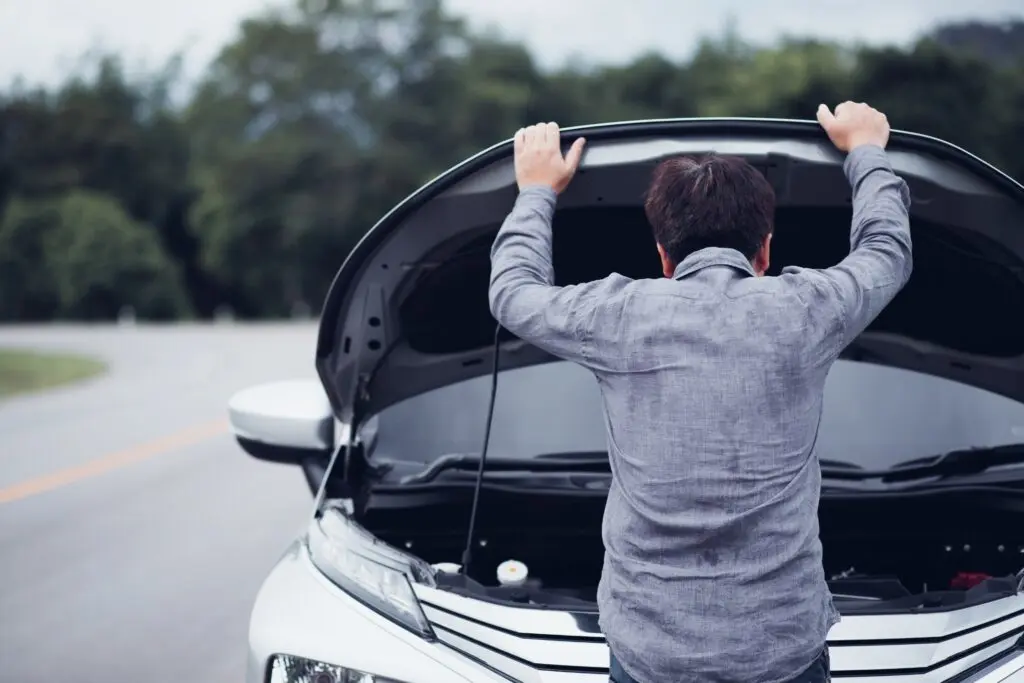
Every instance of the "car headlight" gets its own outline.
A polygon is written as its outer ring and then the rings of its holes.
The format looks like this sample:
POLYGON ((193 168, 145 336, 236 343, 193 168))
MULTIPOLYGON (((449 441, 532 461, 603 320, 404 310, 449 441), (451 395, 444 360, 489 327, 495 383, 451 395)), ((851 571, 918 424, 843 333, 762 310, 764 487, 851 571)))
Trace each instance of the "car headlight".
POLYGON ((344 511, 336 508, 327 508, 312 523, 307 536, 307 543, 312 562, 324 575, 354 598, 387 618, 425 638, 434 639, 434 633, 421 608, 411 586, 412 582, 435 586, 433 569, 425 562, 400 551, 376 538, 350 519, 344 511))
POLYGON ((271 661, 269 683, 403 683, 393 679, 376 676, 372 674, 325 663, 287 655, 275 655, 271 661))

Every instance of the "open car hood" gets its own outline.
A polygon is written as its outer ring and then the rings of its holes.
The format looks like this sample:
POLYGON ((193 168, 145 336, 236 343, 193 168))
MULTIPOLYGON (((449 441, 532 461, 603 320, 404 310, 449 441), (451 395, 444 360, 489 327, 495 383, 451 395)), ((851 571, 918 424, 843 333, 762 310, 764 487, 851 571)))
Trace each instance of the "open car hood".
MULTIPOLYGON (((484 151, 437 177, 390 211, 364 237, 340 267, 322 310, 315 365, 338 419, 351 425, 405 398, 490 372, 495 324, 487 302, 490 244, 516 198, 511 139, 484 151)), ((888 153, 895 171, 909 182, 916 269, 909 284, 866 332, 847 349, 846 358, 908 369, 948 378, 1024 401, 1024 188, 999 170, 949 143, 922 135, 893 131, 888 153)), ((582 134, 589 141, 579 173, 559 200, 554 232, 556 285, 600 278, 614 271, 634 277, 659 277, 658 259, 641 209, 644 192, 653 166, 667 156, 711 151, 744 156, 763 172, 775 188, 778 202, 773 248, 773 272, 788 264, 825 268, 841 260, 849 251, 850 189, 841 168, 843 159, 815 122, 753 119, 680 119, 603 124, 563 130, 564 145, 582 134)), ((502 369, 538 364, 555 358, 510 336, 502 342, 502 369)))

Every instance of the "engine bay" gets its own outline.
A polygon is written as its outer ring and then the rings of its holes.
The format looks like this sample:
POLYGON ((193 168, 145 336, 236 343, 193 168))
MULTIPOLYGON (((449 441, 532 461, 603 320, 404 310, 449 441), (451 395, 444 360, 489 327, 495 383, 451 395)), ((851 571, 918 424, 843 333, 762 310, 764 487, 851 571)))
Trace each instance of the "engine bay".
MULTIPOLYGON (((836 607, 842 613, 872 613, 908 610, 918 611, 947 609, 981 603, 1016 593, 1024 575, 997 577, 978 572, 959 572, 948 590, 929 590, 917 593, 910 591, 898 577, 863 575, 852 572, 848 575, 838 575, 827 582, 836 607)), ((542 580, 530 578, 520 585, 486 585, 459 573, 439 571, 437 577, 438 586, 463 596, 516 605, 569 610, 592 610, 596 604, 596 587, 587 589, 551 588, 545 587, 542 580)))
MULTIPOLYGON (((840 571, 826 570, 827 582, 837 608, 843 613, 856 613, 886 611, 944 609, 979 603, 1017 592, 1024 577, 1024 545, 1010 548, 1003 544, 988 548, 972 548, 969 543, 959 547, 948 545, 932 548, 916 558, 919 567, 899 574, 885 572, 890 562, 873 563, 869 553, 864 553, 862 565, 868 570, 861 572, 854 565, 840 571), (928 584, 925 575, 934 582, 928 584)), ((596 602, 596 578, 592 576, 586 585, 573 584, 564 569, 552 571, 550 575, 533 576, 533 568, 524 566, 525 581, 505 584, 495 576, 493 561, 489 553, 487 565, 481 560, 471 577, 460 573, 458 564, 436 563, 438 586, 464 596, 513 604, 572 610, 592 608, 596 602)), ((538 555, 536 564, 549 571, 554 569, 538 555)), ((600 558, 590 557, 600 569, 600 558)))
MULTIPOLYGON (((988 493, 951 490, 933 495, 904 498, 866 494, 859 496, 822 496, 819 513, 825 575, 837 609, 848 614, 951 609, 1005 597, 1021 590, 1024 577, 1024 526, 1007 518, 1007 494, 1019 501, 1020 492, 988 493)), ((381 539, 434 565, 438 587, 473 598, 517 605, 583 611, 594 610, 604 553, 600 533, 604 496, 558 496, 550 492, 532 497, 506 489, 493 491, 482 497, 482 513, 472 550, 472 563, 467 574, 456 563, 463 550, 466 505, 457 502, 465 496, 451 495, 429 500, 419 499, 415 509, 368 505, 360 522, 381 539), (452 524, 432 524, 432 530, 417 529, 416 521, 451 517, 452 524), (520 524, 513 524, 506 511, 517 508, 520 524), (519 574, 508 577, 508 563, 514 564, 519 574)))

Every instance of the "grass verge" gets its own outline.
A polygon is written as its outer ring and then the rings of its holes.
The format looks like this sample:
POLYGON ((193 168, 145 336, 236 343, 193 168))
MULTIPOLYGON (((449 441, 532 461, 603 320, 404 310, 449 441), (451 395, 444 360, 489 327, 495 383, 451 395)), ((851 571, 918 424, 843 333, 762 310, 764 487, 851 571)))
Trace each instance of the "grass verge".
POLYGON ((103 362, 86 357, 60 353, 46 353, 20 349, 0 349, 0 398, 47 389, 83 380, 98 375, 106 370, 106 366, 103 362))

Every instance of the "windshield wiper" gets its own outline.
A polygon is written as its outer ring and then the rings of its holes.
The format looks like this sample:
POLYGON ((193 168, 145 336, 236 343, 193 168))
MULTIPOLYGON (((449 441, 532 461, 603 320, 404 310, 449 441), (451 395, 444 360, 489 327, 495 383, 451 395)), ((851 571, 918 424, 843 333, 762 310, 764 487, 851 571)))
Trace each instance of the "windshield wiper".
MULTIPOLYGON (((547 454, 529 458, 488 458, 487 471, 556 472, 610 472, 610 466, 607 453, 602 451, 584 451, 547 454)), ((443 472, 451 470, 476 471, 479 466, 480 458, 479 454, 448 454, 440 457, 419 472, 402 478, 399 484, 415 484, 431 482, 443 472)))
POLYGON ((822 476, 831 479, 857 481, 873 479, 879 479, 884 482, 911 481, 916 479, 958 477, 968 476, 978 474, 994 467, 1024 463, 1024 444, 1008 444, 994 447, 978 447, 956 450, 928 458, 914 460, 882 470, 868 470, 832 461, 822 461, 822 476))

